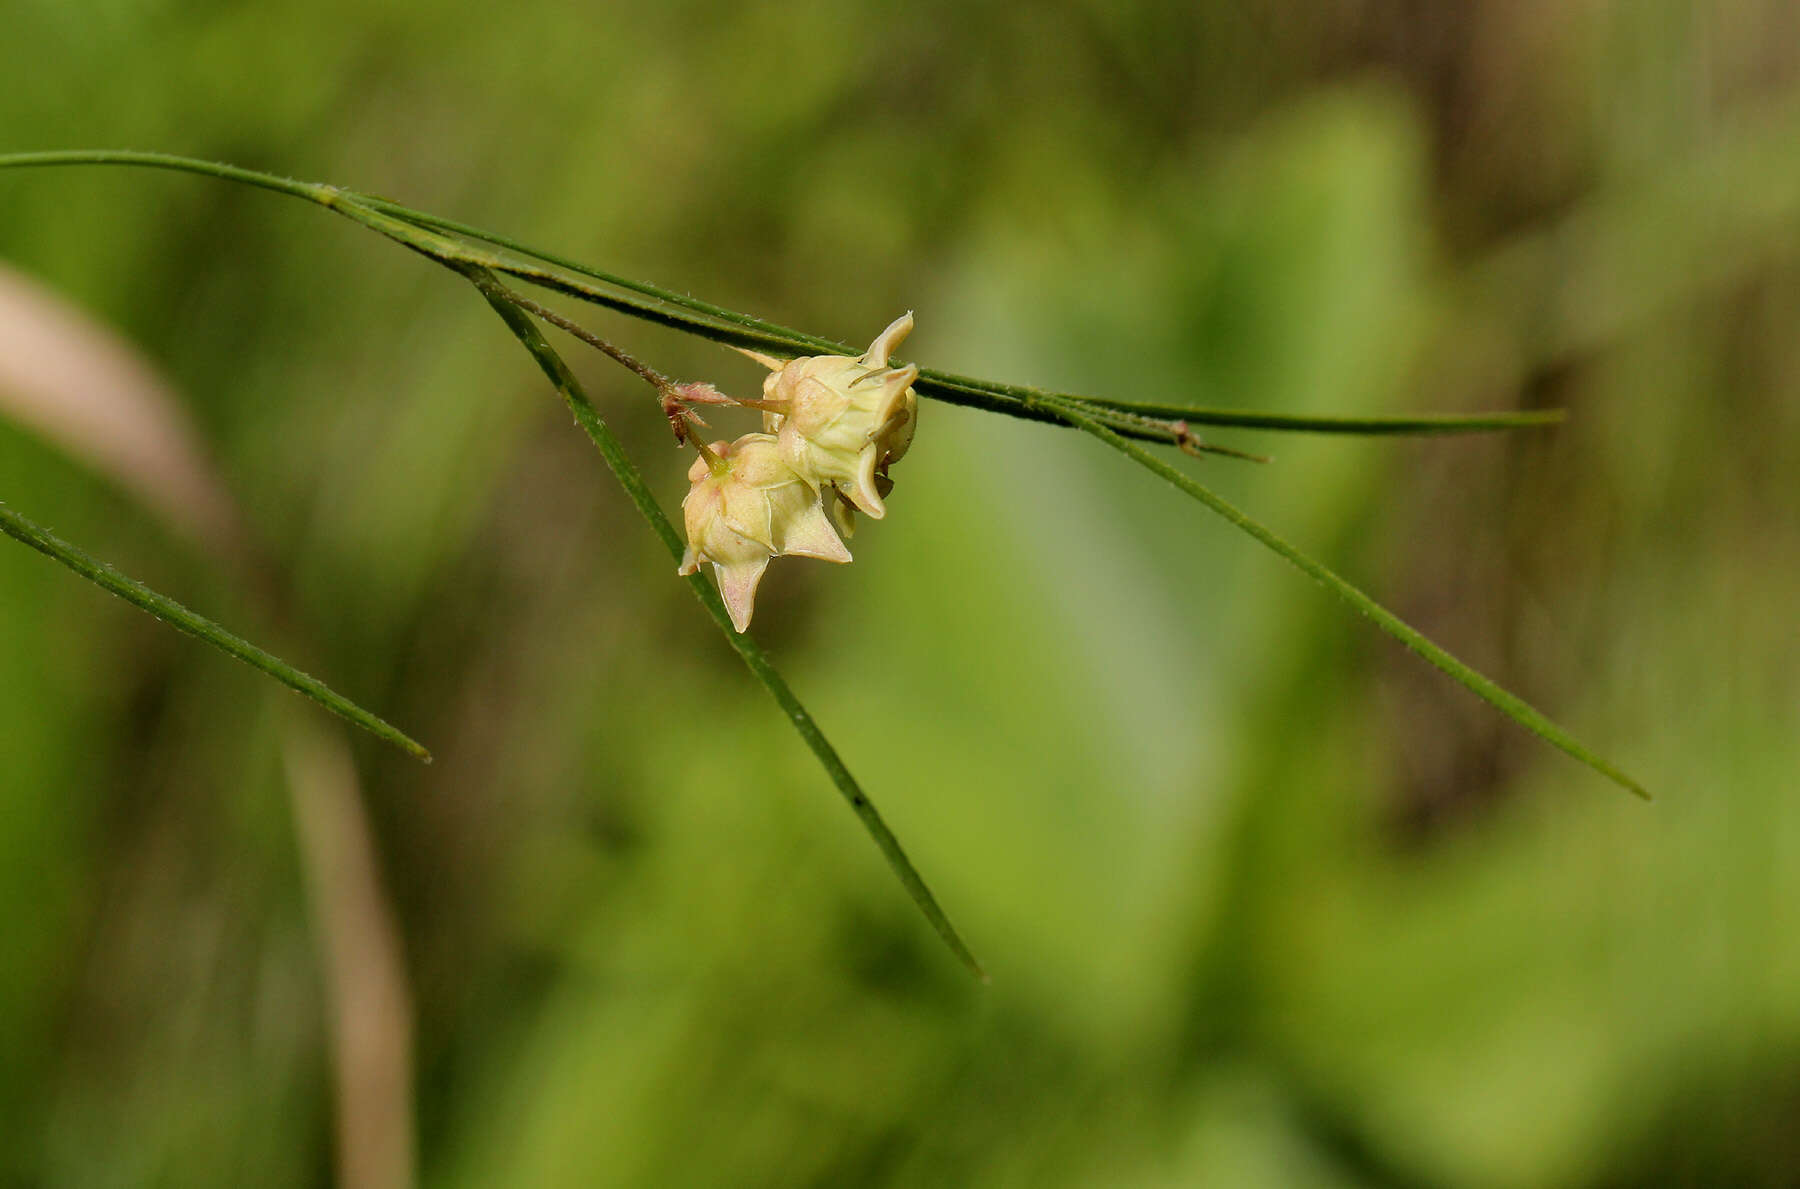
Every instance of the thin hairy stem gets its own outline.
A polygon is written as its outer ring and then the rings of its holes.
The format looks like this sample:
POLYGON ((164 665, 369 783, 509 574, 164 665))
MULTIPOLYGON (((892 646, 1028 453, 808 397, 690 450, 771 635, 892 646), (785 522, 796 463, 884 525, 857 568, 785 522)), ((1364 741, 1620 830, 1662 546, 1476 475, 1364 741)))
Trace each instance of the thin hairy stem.
POLYGON ((542 320, 554 325, 605 354, 639 376, 661 392, 673 387, 673 381, 663 374, 612 343, 553 310, 527 298, 515 291, 510 291, 515 303, 542 320))

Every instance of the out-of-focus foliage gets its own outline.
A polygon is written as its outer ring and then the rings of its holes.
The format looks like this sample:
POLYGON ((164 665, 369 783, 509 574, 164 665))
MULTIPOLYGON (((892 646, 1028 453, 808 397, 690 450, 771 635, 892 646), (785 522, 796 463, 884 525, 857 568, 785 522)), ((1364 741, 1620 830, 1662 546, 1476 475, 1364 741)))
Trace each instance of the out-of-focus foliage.
MULTIPOLYGON (((1800 25, 1781 0, 1251 4, 418 4, 393 0, 13 0, 0 44, 0 146, 161 148, 359 187, 849 342, 916 308, 909 356, 933 365, 1109 395, 1342 413, 1566 404, 1565 428, 1506 439, 1367 442, 1244 436, 1275 464, 1202 463, 1207 479, 1647 780, 1661 800, 1636 805, 1403 654, 1246 540, 1076 435, 929 404, 885 519, 857 534, 855 566, 776 569, 756 625, 996 977, 978 988, 941 951, 771 704, 737 666, 518 347, 466 286, 358 229, 270 195, 198 179, 105 169, 0 175, 0 254, 134 340, 184 394, 257 537, 315 671, 432 745, 432 768, 355 744, 413 988, 420 1178, 431 1185, 1785 1185, 1800 1177, 1800 489, 1800 25)), ((0 1184, 315 1185, 332 1177, 334 1097, 324 976, 275 739, 286 694, 10 546, 0 567, 0 1184)), ((251 616, 235 580, 99 476, 1 425, 0 499, 226 623, 251 616)), ((569 351, 672 508, 685 465, 636 380, 569 351)), ((583 316, 668 372, 748 393, 760 370, 725 351, 588 311, 583 316)))

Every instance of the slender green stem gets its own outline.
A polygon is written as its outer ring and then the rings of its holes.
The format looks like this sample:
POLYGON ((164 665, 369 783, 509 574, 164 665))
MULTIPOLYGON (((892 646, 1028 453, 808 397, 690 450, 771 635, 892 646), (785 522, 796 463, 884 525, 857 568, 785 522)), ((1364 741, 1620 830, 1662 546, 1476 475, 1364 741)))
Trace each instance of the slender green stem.
MULTIPOLYGON (((650 300, 609 292, 581 276, 566 275, 561 263, 550 267, 517 257, 511 241, 500 241, 496 251, 449 237, 473 234, 474 229, 345 191, 333 191, 323 201, 342 214, 440 262, 472 264, 619 312, 734 346, 777 349, 792 354, 807 348, 854 354, 854 349, 776 326, 748 316, 725 311, 734 322, 724 326, 664 304, 661 298, 650 300)), ((1058 425, 1061 419, 1036 407, 1037 399, 1053 394, 998 384, 990 392, 971 379, 949 388, 923 377, 914 387, 950 402, 1058 425)), ((1164 443, 1181 443, 1188 431, 1174 422, 1159 421, 1137 413, 1095 406, 1091 414, 1125 436, 1164 443)), ((543 307, 519 297, 531 309, 594 345, 604 342, 543 307)), ((637 293, 654 288, 595 273, 607 284, 620 284, 637 293)), ((679 298, 704 311, 719 309, 691 299, 679 298)))
POLYGON ((1473 414, 1424 414, 1390 417, 1328 417, 1243 410, 1192 408, 1175 405, 1133 403, 1092 396, 1086 401, 1110 410, 1133 412, 1152 418, 1171 418, 1209 426, 1288 432, 1373 436, 1439 435, 1534 428, 1559 424, 1567 418, 1564 410, 1499 411, 1473 414))
MULTIPOLYGON (((981 380, 922 368, 919 389, 936 395, 981 393, 1004 395, 1029 404, 1046 400, 1071 401, 1084 406, 1089 414, 1104 422, 1106 413, 1131 414, 1157 425, 1177 420, 1196 425, 1277 431, 1376 436, 1433 435, 1533 428, 1559 423, 1565 419, 1564 410, 1502 411, 1471 414, 1425 414, 1395 417, 1330 417, 1126 401, 981 380)), ((1061 421, 1056 414, 1037 408, 1036 419, 1061 421)))
MULTIPOLYGON (((691 589, 757 680, 769 691, 865 828, 916 905, 959 960, 986 982, 986 975, 903 850, 899 842, 807 710, 750 635, 737 633, 713 584, 701 574, 686 577, 691 589)), ((451 264, 479 290, 545 372, 626 492, 675 560, 684 554, 683 542, 638 471, 573 374, 510 291, 486 269, 465 264, 451 264)))
MULTIPOLYGON (((660 303, 676 306, 757 335, 757 340, 792 352, 855 353, 844 344, 708 303, 696 298, 609 273, 476 227, 422 212, 385 199, 369 196, 358 196, 367 206, 395 217, 443 231, 476 239, 546 263, 576 276, 635 293, 660 303)), ((747 340, 740 345, 755 345, 747 340)))
POLYGON ((0 532, 36 549, 95 584, 188 635, 196 637, 264 673, 357 726, 428 763, 431 758, 426 748, 387 722, 344 697, 317 680, 196 613, 92 557, 0 503, 0 532))
MULTIPOLYGON (((1060 418, 1019 409, 1019 402, 1053 396, 1098 407, 1093 411, 1104 420, 1104 409, 1165 421, 1180 419, 1195 425, 1322 433, 1385 435, 1477 432, 1535 427, 1562 421, 1562 410, 1421 415, 1406 417, 1323 417, 1121 401, 994 382, 921 367, 917 391, 946 401, 1048 422, 1060 422, 1060 418), (991 398, 975 403, 969 397, 991 398)), ((661 305, 686 310, 724 325, 713 328, 659 309, 653 319, 737 346, 769 347, 795 355, 804 353, 859 354, 853 347, 648 284, 614 275, 482 229, 428 214, 385 199, 357 196, 364 205, 409 222, 483 241, 538 260, 572 276, 502 266, 501 271, 622 312, 643 315, 648 307, 572 279, 581 278, 639 295, 661 305)), ((1161 434, 1149 439, 1168 441, 1166 429, 1161 434)))
MULTIPOLYGON (((83 150, 0 155, 0 167, 120 164, 193 172, 261 187, 326 205, 440 260, 471 263, 635 317, 731 345, 798 355, 808 353, 857 354, 852 347, 661 288, 610 274, 492 232, 420 211, 390 200, 217 163, 166 154, 129 151, 83 150), (397 232, 397 224, 429 233, 411 238, 397 232)), ((916 390, 946 402, 1060 425, 1061 419, 1038 408, 1038 402, 1051 397, 1081 403, 1092 417, 1130 439, 1173 443, 1180 440, 1171 424, 1345 434, 1437 434, 1519 429, 1561 420, 1560 411, 1385 418, 1301 416, 1113 400, 983 380, 922 368, 916 390)))
POLYGON ((204 175, 237 182, 319 202, 336 188, 324 184, 304 182, 267 173, 204 160, 163 153, 125 150, 66 150, 0 154, 0 168, 76 165, 121 165, 163 169, 204 175))
POLYGON ((1054 401, 1051 406, 1065 421, 1101 440, 1191 496, 1308 575, 1398 641, 1531 732, 1631 792, 1647 800, 1651 796, 1641 784, 1594 753, 1529 704, 1460 661, 1323 564, 1311 558, 1210 489, 1097 422, 1076 404, 1054 401))

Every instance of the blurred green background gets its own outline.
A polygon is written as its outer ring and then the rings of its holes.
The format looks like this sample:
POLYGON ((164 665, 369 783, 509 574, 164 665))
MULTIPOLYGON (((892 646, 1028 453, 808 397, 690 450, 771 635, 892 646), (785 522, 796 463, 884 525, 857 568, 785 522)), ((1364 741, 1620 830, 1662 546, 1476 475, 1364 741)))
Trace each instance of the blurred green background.
MULTIPOLYGON (((917 309, 908 358, 977 375, 1132 398, 1345 414, 1567 406, 1566 426, 1509 437, 1397 441, 1221 435, 1275 463, 1182 462, 1646 782, 1660 800, 1640 805, 1451 685, 1224 523, 1080 435, 929 402, 883 523, 863 523, 851 568, 783 562, 765 584, 755 626, 995 976, 977 987, 932 937, 795 735, 725 646, 531 363, 473 292, 419 258, 303 203, 200 178, 111 168, 0 173, 0 259, 130 341, 179 396, 254 545, 229 561, 54 436, 0 418, 0 499, 152 584, 297 660, 434 747, 430 768, 343 733, 281 689, 7 542, 0 573, 0 1185, 1602 1186, 1800 1183, 1800 28, 1789 0, 1374 0, 1219 3, 416 3, 411 0, 9 0, 0 47, 0 148, 159 148, 367 190, 850 343, 917 309)), ((686 463, 638 382, 572 343, 568 354, 673 511, 686 463)), ((589 309, 580 317, 668 371, 746 394, 759 369, 719 348, 589 309)))

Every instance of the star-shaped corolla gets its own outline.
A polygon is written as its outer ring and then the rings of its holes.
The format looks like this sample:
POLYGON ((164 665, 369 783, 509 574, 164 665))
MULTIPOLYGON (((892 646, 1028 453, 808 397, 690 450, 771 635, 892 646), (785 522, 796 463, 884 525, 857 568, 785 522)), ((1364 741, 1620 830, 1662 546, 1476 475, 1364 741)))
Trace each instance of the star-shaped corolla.
POLYGON ((817 488, 836 488, 854 508, 880 520, 885 514, 886 472, 889 465, 903 456, 912 439, 918 402, 912 387, 918 373, 916 366, 889 367, 890 355, 912 330, 914 322, 910 311, 889 325, 862 356, 810 356, 783 362, 752 354, 773 371, 764 384, 765 398, 779 410, 765 413, 765 429, 776 434, 781 455, 794 472, 817 488))
POLYGON ((683 503, 688 546, 678 573, 695 574, 702 562, 712 563, 720 592, 737 632, 745 632, 751 620, 755 593, 769 561, 776 556, 801 556, 842 563, 853 560, 826 516, 817 487, 805 481, 785 460, 774 435, 752 432, 731 443, 715 442, 689 469, 691 488, 683 503))

